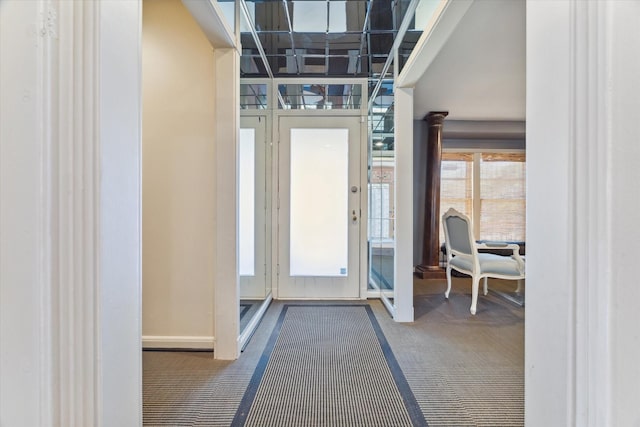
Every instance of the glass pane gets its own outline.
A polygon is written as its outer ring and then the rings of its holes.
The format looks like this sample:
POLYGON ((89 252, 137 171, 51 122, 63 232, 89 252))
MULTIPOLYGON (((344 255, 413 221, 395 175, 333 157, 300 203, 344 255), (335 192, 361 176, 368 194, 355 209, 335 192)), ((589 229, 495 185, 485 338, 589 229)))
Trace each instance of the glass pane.
POLYGON ((240 109, 267 109, 267 84, 255 84, 240 83, 240 109))
POLYGON ((242 276, 253 276, 255 273, 255 129, 250 128, 246 129, 240 129, 239 164, 239 274, 242 276))
POLYGON ((362 89, 360 84, 282 84, 278 87, 281 96, 285 104, 278 107, 282 109, 309 109, 313 110, 342 109, 360 109, 362 98, 362 89))
MULTIPOLYGON (((383 291, 394 290, 394 229, 395 225, 394 210, 395 172, 394 106, 393 80, 383 81, 369 111, 370 144, 369 149, 369 258, 370 261, 369 284, 370 289, 378 289, 383 291)), ((369 94, 371 94, 376 82, 370 81, 369 94)))
POLYGON ((293 2, 293 31, 300 33, 318 33, 316 32, 342 33, 347 30, 346 19, 346 1, 330 1, 332 2, 308 0, 309 1, 297 1, 293 2), (327 14, 329 11, 329 20, 327 23, 327 14))
MULTIPOLYGON (((388 148, 377 146, 374 141, 372 155, 372 163, 369 180, 369 192, 370 196, 369 205, 369 231, 370 253, 370 280, 381 290, 391 290, 394 286, 393 274, 394 254, 394 179, 394 153, 388 148)), ((393 139, 391 136, 388 141, 389 146, 393 146, 393 139)))
POLYGON ((290 276, 347 276, 348 254, 348 223, 349 219, 348 204, 348 129, 295 129, 291 130, 290 221, 290 276), (321 206, 322 214, 317 213, 321 206))
POLYGON ((371 183, 371 201, 370 224, 370 237, 375 240, 390 239, 390 226, 388 218, 388 214, 390 207, 390 188, 388 183, 385 184, 371 183))

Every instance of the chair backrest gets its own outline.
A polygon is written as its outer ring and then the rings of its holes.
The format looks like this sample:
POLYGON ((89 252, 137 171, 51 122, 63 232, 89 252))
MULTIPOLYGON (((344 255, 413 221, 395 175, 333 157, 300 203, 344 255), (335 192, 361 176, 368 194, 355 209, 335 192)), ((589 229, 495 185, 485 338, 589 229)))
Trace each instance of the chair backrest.
POLYGON ((470 221, 468 217, 452 208, 450 208, 443 216, 443 225, 444 227, 446 244, 448 252, 454 251, 465 254, 473 255, 472 236, 472 232, 470 226, 470 221))

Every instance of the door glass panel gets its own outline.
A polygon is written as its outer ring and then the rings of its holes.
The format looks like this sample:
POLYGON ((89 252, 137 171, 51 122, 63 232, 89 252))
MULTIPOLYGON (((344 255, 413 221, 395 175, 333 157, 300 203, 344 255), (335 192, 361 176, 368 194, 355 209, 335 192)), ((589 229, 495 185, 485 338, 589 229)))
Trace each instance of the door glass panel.
POLYGON ((242 276, 253 276, 255 273, 255 129, 249 128, 245 129, 240 129, 239 164, 239 274, 242 276))
POLYGON ((348 129, 326 129, 292 128, 290 135, 290 276, 347 276, 348 256, 348 226, 349 222, 348 201, 348 148, 349 134, 348 129), (317 214, 320 208, 323 214, 317 214))

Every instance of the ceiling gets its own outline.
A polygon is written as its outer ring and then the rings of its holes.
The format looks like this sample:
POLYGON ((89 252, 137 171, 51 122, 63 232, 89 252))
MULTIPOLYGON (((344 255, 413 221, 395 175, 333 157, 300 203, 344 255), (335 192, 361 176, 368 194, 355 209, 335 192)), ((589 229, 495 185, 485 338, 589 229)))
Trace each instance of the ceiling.
POLYGON ((447 121, 461 120, 468 121, 525 121, 525 60, 526 56, 525 31, 525 0, 475 0, 416 85, 414 92, 414 117, 421 120, 429 111, 449 111, 447 121))

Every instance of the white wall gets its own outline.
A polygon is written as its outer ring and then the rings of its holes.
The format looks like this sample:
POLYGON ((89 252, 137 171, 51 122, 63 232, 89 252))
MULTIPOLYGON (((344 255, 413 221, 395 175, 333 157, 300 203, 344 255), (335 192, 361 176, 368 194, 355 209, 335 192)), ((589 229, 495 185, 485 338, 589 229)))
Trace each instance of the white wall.
POLYGON ((212 46, 180 0, 145 0, 143 6, 143 280, 143 334, 145 347, 182 347, 213 348, 214 316, 215 182, 215 66, 212 46))
POLYGON ((46 403, 40 396, 41 387, 48 380, 41 356, 47 357, 42 329, 46 316, 39 303, 46 289, 46 278, 41 277, 41 258, 44 239, 43 226, 41 160, 44 152, 38 129, 41 94, 38 90, 38 41, 37 30, 38 2, 3 1, 0 5, 0 304, 0 426, 38 426, 46 416, 46 403))
POLYGON ((640 426, 640 371, 637 367, 640 356, 640 339, 637 307, 640 291, 637 285, 636 249, 640 236, 636 213, 640 210, 639 172, 640 104, 638 100, 640 61, 633 53, 640 49, 640 4, 636 2, 548 2, 528 1, 527 6, 527 237, 527 312, 525 330, 525 416, 527 425, 640 426))

